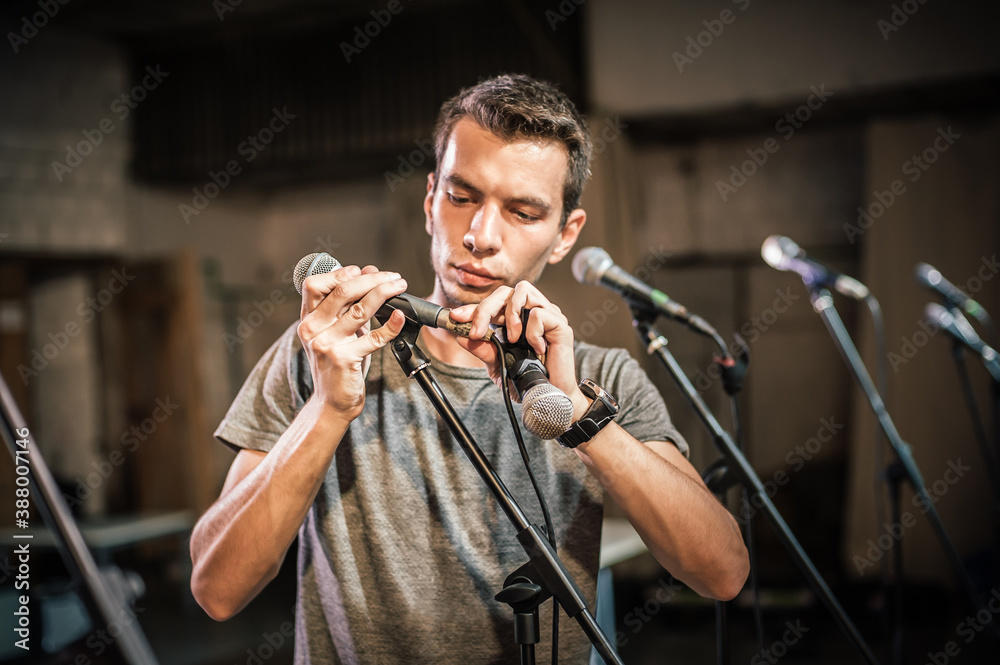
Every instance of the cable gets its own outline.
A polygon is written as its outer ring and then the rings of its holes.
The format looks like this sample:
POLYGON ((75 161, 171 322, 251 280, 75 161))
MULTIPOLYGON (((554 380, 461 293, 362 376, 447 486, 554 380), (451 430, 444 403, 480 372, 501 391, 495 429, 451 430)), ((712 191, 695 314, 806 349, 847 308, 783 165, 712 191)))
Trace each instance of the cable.
MULTIPOLYGON (((555 532, 546 501, 533 472, 528 454, 513 407, 506 367, 503 361, 504 350, 502 344, 495 335, 491 340, 498 354, 498 363, 500 368, 502 392, 504 397, 505 404, 522 460, 539 502, 545 524, 546 534, 553 551, 557 550, 555 532)), ((553 595, 552 664, 558 663, 558 643, 559 609, 558 601, 553 595)))

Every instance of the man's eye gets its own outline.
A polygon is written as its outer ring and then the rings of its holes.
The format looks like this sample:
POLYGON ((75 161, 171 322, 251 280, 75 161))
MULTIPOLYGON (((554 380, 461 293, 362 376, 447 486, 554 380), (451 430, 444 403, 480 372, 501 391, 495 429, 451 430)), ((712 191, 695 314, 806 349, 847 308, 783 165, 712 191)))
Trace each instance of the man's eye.
POLYGON ((459 196, 455 194, 449 192, 447 195, 450 202, 457 205, 462 204, 469 203, 470 199, 466 197, 459 196))
POLYGON ((515 210, 514 213, 520 220, 528 222, 532 222, 539 221, 540 217, 532 215, 523 211, 515 210))

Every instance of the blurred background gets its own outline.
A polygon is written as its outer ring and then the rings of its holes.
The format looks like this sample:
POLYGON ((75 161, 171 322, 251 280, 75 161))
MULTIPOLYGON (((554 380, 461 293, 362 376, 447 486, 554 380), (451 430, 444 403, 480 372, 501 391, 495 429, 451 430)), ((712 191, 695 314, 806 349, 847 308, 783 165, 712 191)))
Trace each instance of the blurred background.
MULTIPOLYGON (((992 609, 976 615, 964 602, 954 570, 919 503, 904 483, 900 524, 889 515, 883 472, 893 455, 797 275, 773 270, 760 259, 761 242, 772 233, 790 236, 816 258, 865 282, 884 308, 886 347, 880 351, 868 308, 837 295, 835 301, 874 378, 885 367, 888 411, 911 450, 951 539, 980 594, 998 594, 996 488, 990 483, 996 393, 976 354, 966 353, 967 376, 990 442, 985 451, 977 438, 948 336, 923 322, 924 305, 937 297, 914 281, 915 264, 926 261, 991 312, 1000 312, 1000 58, 997 3, 877 0, 656 2, 652 0, 356 1, 276 0, 40 0, 3 3, 0 19, 0 371, 98 562, 141 576, 144 595, 119 618, 120 631, 139 626, 160 663, 291 663, 295 560, 240 616, 218 625, 190 597, 187 540, 194 521, 217 496, 233 455, 211 435, 256 360, 299 314, 290 271, 303 254, 325 250, 346 263, 371 263, 403 273, 417 296, 430 293, 432 281, 421 203, 433 158, 431 135, 438 106, 461 88, 498 73, 523 72, 554 82, 586 112, 595 141, 593 176, 583 197, 589 220, 577 247, 603 246, 619 264, 711 321, 729 342, 738 331, 750 346, 750 368, 741 398, 746 454, 794 533, 882 663, 891 661, 885 581, 890 555, 903 548, 905 662, 997 662, 992 609)), ((754 528, 764 633, 755 638, 750 592, 730 605, 734 662, 863 662, 812 591, 760 510, 744 507, 733 489, 728 506, 754 528), (795 624, 810 631, 789 639, 795 624)), ((618 643, 626 663, 715 663, 714 605, 673 587, 653 558, 640 554, 614 565, 618 643)), ((113 656, 115 639, 86 616, 63 560, 39 532, 30 558, 34 650, 29 656, 4 637, 0 657, 11 662, 99 662, 113 656)), ((658 385, 701 470, 720 455, 668 374, 637 343, 627 310, 614 293, 574 282, 568 261, 546 271, 539 286, 567 314, 581 340, 631 349, 658 385)), ((708 341, 664 321, 670 349, 725 428, 731 429, 730 408, 708 341)), ((16 606, 15 468, 6 453, 0 461, 0 526, 4 527, 0 598, 6 627, 16 606)))

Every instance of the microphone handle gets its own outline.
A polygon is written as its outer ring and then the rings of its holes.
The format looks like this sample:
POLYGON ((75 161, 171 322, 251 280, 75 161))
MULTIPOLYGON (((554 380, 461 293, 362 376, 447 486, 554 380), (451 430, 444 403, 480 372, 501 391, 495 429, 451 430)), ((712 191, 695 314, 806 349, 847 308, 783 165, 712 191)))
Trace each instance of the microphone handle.
POLYGON ((533 353, 515 350, 509 348, 504 351, 504 362, 507 366, 510 379, 512 380, 517 391, 519 399, 523 399, 528 390, 544 383, 549 383, 547 373, 544 367, 533 353))
MULTIPOLYGON (((456 323, 450 317, 450 310, 405 293, 390 299, 374 315, 382 324, 394 310, 401 310, 411 322, 426 326, 445 329, 459 336, 470 338, 471 323, 456 323)), ((293 282, 297 291, 301 294, 303 281, 310 276, 331 272, 341 267, 341 263, 326 252, 309 254, 301 259, 294 269, 293 282)), ((488 330, 483 340, 492 341, 493 332, 488 330)))
MULTIPOLYGON (((450 317, 451 310, 405 293, 389 299, 376 315, 388 318, 392 310, 402 310, 409 320, 428 327, 441 328, 461 337, 470 338, 471 322, 460 323, 453 321, 450 317)), ((492 330, 488 330, 483 339, 490 342, 494 334, 492 330)))

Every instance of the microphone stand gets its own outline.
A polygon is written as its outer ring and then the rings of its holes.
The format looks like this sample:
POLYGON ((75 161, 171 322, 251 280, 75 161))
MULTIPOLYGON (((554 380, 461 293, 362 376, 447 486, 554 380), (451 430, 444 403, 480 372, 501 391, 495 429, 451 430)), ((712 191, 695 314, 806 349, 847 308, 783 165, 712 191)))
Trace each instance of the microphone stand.
MULTIPOLYGON (((886 410, 885 405, 873 383, 855 346, 834 305, 833 299, 828 289, 804 279, 814 310, 821 316, 839 351, 865 395, 882 429, 895 452, 903 474, 922 503, 922 509, 925 513, 955 571, 971 609, 976 612, 982 609, 976 589, 929 496, 925 484, 911 452, 911 447, 902 440, 886 410)), ((893 492, 892 503, 894 513, 899 511, 898 490, 898 481, 893 492)), ((902 557, 901 551, 894 554, 894 559, 901 565, 902 557)), ((993 626, 990 632, 997 639, 997 627, 993 626)), ((890 488, 895 484, 890 473, 890 488)), ((898 515, 894 515, 895 523, 899 524, 898 515)))
POLYGON ((720 425, 668 349, 666 338, 654 327, 653 322, 657 316, 656 312, 647 310, 630 303, 633 317, 633 324, 641 340, 647 344, 647 354, 656 354, 680 388, 682 393, 709 431, 716 447, 723 456, 729 469, 733 471, 741 483, 759 497, 764 511, 774 527, 780 539, 814 590, 824 602, 838 624, 864 661, 872 665, 878 665, 878 661, 803 549, 770 499, 761 481, 743 454, 720 425))
MULTIPOLYGON (((714 359, 720 369, 725 391, 732 399, 736 446, 739 450, 743 450, 739 412, 737 401, 749 364, 749 350, 740 336, 736 336, 739 346, 738 357, 734 358, 728 349, 723 339, 715 333, 711 335, 719 346, 722 355, 714 359)), ((730 473, 724 459, 719 459, 708 467, 701 477, 707 488, 725 505, 727 491, 739 481, 730 473)), ((732 657, 729 641, 729 628, 728 601, 717 600, 715 604, 716 616, 716 648, 718 665, 730 665, 732 657)), ((762 626, 760 621, 758 589, 755 566, 755 551, 752 520, 747 520, 745 527, 745 542, 748 552, 750 564, 750 581, 754 596, 755 619, 758 629, 758 649, 762 651, 762 626)), ((745 486, 742 486, 742 497, 749 505, 749 496, 745 486)))
MULTIPOLYGON (((994 495, 993 517, 995 524, 1000 517, 1000 471, 994 451, 990 449, 989 439, 981 417, 975 397, 965 361, 965 349, 963 343, 957 339, 952 338, 952 354, 965 400, 971 417, 977 441, 980 446, 983 459, 987 469, 994 495)), ((992 395, 996 397, 998 382, 992 381, 992 395)))
POLYGON ((391 349, 406 376, 415 379, 452 433, 511 523, 517 531, 517 539, 530 560, 506 577, 503 590, 496 595, 496 600, 509 604, 514 612, 514 638, 519 647, 522 665, 534 665, 534 648, 539 639, 538 606, 553 595, 569 617, 576 619, 599 655, 610 665, 623 665, 613 646, 601 629, 590 611, 586 600, 543 532, 537 525, 531 524, 441 390, 433 375, 425 371, 431 363, 415 343, 421 325, 408 319, 402 331, 391 343, 391 349))
MULTIPOLYGON (((718 665, 731 665, 732 657, 729 641, 728 601, 716 600, 715 604, 716 624, 716 661, 718 665)), ((710 465, 702 475, 703 481, 719 502, 725 504, 726 492, 737 482, 729 472, 724 459, 719 459, 710 465)), ((751 574, 753 574, 752 565, 751 563, 751 574)))
MULTIPOLYGON (((118 623, 122 632, 113 638, 122 661, 128 665, 156 665, 157 661, 147 640, 136 622, 122 622, 119 617, 124 606, 134 600, 134 592, 130 591, 125 575, 117 568, 99 569, 79 529, 74 522, 70 511, 32 435, 23 438, 16 433, 19 428, 27 429, 25 420, 19 410, 5 381, 0 376, 0 432, 18 469, 22 464, 27 468, 31 489, 30 496, 40 498, 39 502, 33 504, 53 533, 60 554, 76 585, 87 591, 79 594, 92 619, 101 621, 105 627, 118 623)), ((13 535, 26 551, 30 551, 32 533, 13 535)), ((32 635, 30 645, 39 643, 40 639, 32 635)), ((33 610, 31 616, 40 617, 39 610, 33 610)))

